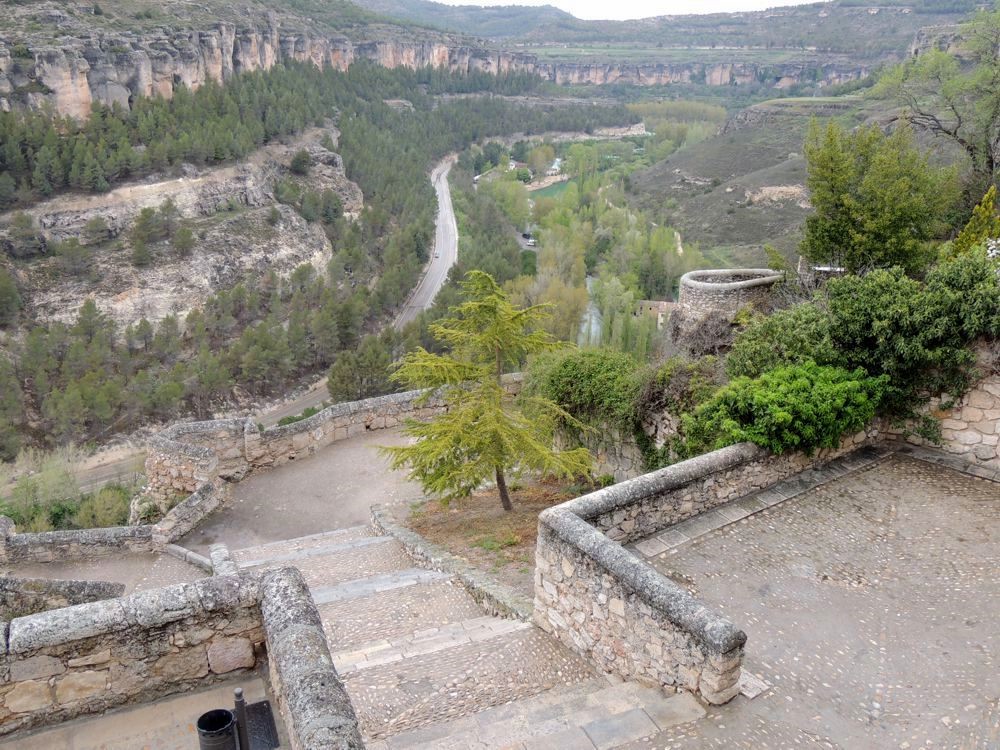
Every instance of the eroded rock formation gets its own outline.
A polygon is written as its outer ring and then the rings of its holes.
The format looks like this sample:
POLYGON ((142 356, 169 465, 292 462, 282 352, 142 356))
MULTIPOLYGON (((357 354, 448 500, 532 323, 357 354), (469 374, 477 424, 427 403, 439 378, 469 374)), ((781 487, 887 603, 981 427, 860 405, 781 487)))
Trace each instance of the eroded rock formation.
POLYGON ((800 82, 839 83, 867 75, 867 67, 846 61, 829 63, 797 62, 766 66, 753 62, 701 63, 612 63, 541 62, 532 54, 471 46, 443 37, 439 40, 387 39, 355 42, 345 36, 315 35, 296 30, 286 30, 274 19, 241 28, 223 21, 210 28, 117 33, 100 31, 61 37, 58 42, 32 41, 25 45, 0 37, 0 108, 54 106, 60 113, 85 118, 93 101, 128 106, 137 96, 170 96, 177 85, 197 88, 209 80, 224 81, 238 72, 270 68, 277 63, 292 60, 344 70, 356 60, 370 60, 387 67, 439 67, 455 72, 533 72, 560 84, 604 84, 665 85, 691 81, 723 86, 760 82, 780 89, 800 82))

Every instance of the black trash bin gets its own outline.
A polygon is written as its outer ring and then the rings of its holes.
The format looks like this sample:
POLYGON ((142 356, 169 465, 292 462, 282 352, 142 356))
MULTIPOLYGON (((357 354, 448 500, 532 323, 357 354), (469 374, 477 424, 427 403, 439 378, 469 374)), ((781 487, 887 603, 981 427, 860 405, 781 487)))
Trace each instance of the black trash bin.
POLYGON ((236 722, 234 712, 227 709, 215 709, 202 714, 196 722, 200 750, 238 750, 236 722))

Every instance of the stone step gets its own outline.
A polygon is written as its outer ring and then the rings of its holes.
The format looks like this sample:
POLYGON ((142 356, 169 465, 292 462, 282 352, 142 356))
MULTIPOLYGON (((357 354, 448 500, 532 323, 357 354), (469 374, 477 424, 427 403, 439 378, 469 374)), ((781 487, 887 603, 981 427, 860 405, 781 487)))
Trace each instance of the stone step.
POLYGON ((641 739, 651 737, 668 728, 696 720, 705 715, 705 709, 694 696, 686 692, 667 694, 657 688, 648 688, 632 683, 609 685, 602 677, 570 689, 555 690, 493 708, 456 720, 398 734, 367 746, 372 750, 455 750, 473 747, 482 749, 535 750, 616 748, 641 739))
POLYGON ((317 547, 323 547, 351 542, 374 535, 370 527, 366 525, 361 525, 285 540, 278 541, 232 551, 232 557, 237 563, 242 565, 245 561, 259 559, 267 559, 274 556, 296 552, 317 547))
POLYGON ((392 640, 369 641, 353 649, 341 651, 332 651, 333 661, 338 672, 342 675, 414 657, 438 652, 488 640, 504 634, 532 628, 528 623, 489 616, 481 616, 436 627, 429 627, 392 640))
POLYGON ((394 541, 393 537, 385 536, 375 537, 371 536, 350 541, 324 545, 248 559, 239 562, 240 567, 246 569, 268 565, 279 564, 294 564, 312 557, 325 556, 343 553, 348 553, 353 550, 394 541))
POLYGON ((596 675, 586 662, 534 626, 516 628, 475 642, 464 643, 390 662, 344 673, 344 681, 358 715, 364 735, 370 740, 382 739, 402 732, 445 722, 499 705, 542 693, 558 686, 572 685, 593 679, 596 675))
POLYGON ((265 569, 293 566, 299 569, 310 589, 319 589, 357 580, 412 569, 413 562, 401 544, 393 538, 376 538, 378 542, 361 544, 362 540, 313 551, 306 555, 293 559, 253 561, 252 568, 265 569))
POLYGON ((482 616, 482 610, 461 585, 445 574, 417 568, 344 583, 334 587, 314 589, 312 595, 319 609, 332 652, 353 650, 367 643, 398 638, 422 629, 439 627, 482 616))

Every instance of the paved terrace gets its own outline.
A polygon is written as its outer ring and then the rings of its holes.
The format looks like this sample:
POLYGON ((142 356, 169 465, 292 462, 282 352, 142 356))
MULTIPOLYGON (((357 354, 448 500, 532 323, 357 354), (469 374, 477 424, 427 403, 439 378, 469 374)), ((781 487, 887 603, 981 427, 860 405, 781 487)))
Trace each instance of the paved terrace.
POLYGON ((730 516, 719 528, 702 516, 637 546, 661 572, 691 590, 748 633, 746 667, 772 686, 752 701, 741 695, 728 705, 710 708, 706 718, 629 746, 633 748, 949 748, 995 750, 1000 744, 1000 485, 898 453, 785 500, 768 494, 719 509, 730 516))

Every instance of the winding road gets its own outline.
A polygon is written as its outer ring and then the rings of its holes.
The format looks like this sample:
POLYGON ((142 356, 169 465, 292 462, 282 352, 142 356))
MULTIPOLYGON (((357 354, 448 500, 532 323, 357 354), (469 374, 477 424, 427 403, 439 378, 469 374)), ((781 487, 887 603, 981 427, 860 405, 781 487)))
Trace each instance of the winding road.
MULTIPOLYGON (((431 307, 436 296, 447 280, 450 269, 457 262, 458 242, 458 230, 451 199, 448 177, 456 157, 451 155, 437 164, 432 171, 430 177, 437 195, 438 207, 434 248, 423 275, 393 323, 398 330, 415 319, 420 312, 431 307)), ((99 454, 91 458, 87 466, 77 473, 77 479, 83 487, 91 490, 141 471, 146 451, 138 451, 122 456, 120 449, 114 458, 102 462, 99 454)), ((298 415, 308 408, 319 406, 329 398, 324 377, 298 396, 256 415, 256 419, 266 426, 272 426, 285 417, 298 415)))
MULTIPOLYGON (((423 275, 393 323, 395 328, 400 329, 415 319, 420 312, 431 307, 435 298, 447 280, 450 269, 457 262, 458 242, 458 231, 451 198, 448 176, 457 157, 452 155, 439 162, 431 172, 431 180, 437 194, 438 206, 434 248, 423 275)), ((301 395, 257 415, 257 419, 266 426, 276 425, 283 418, 300 414, 306 409, 318 406, 329 398, 325 376, 301 395)))

